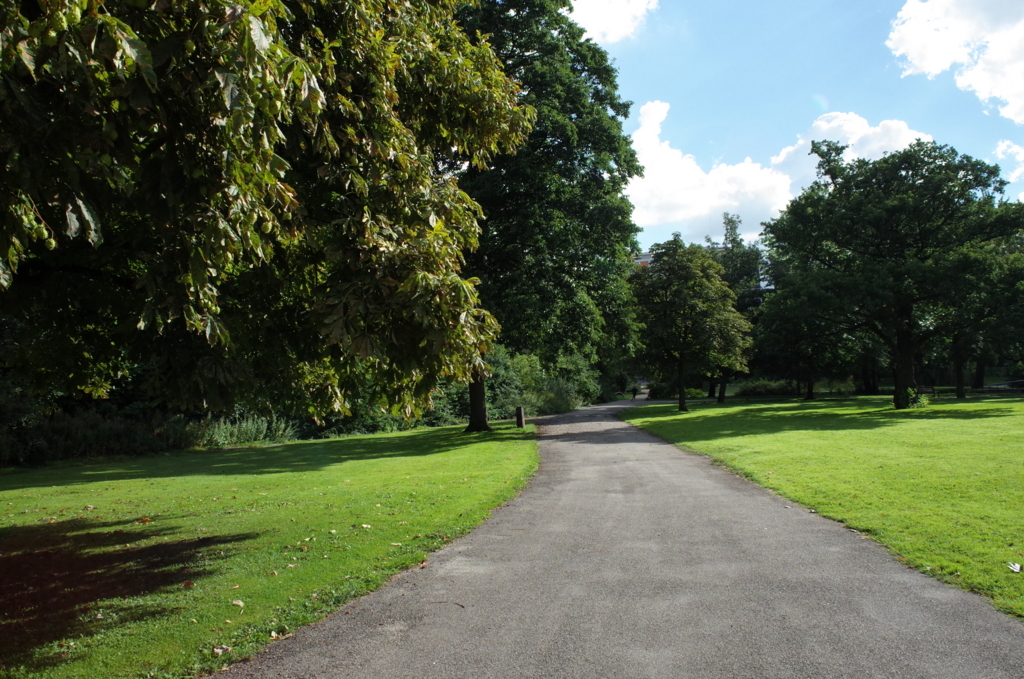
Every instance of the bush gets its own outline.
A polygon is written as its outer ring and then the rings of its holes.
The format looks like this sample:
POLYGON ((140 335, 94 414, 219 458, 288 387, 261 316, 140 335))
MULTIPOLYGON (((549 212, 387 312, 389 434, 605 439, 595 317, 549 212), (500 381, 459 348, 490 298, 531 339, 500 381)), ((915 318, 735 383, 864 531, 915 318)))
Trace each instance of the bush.
POLYGON ((792 382, 784 381, 776 381, 761 379, 756 380, 750 380, 742 383, 735 392, 737 396, 752 397, 775 396, 793 396, 795 387, 792 382))
POLYGON ((930 399, 928 395, 923 394, 914 389, 907 389, 909 401, 909 408, 914 409, 919 409, 927 407, 930 403, 930 399))
MULTIPOLYGON (((670 400, 679 398, 679 392, 678 383, 675 379, 666 383, 653 383, 648 385, 648 398, 654 400, 670 400)), ((706 397, 706 394, 701 388, 686 388, 686 399, 701 399, 706 397)))
POLYGON ((74 413, 61 410, 26 421, 17 427, 0 427, 0 466, 41 466, 52 462, 103 457, 133 457, 198 447, 221 447, 263 442, 278 442, 296 438, 295 428, 292 422, 278 417, 239 412, 231 416, 192 421, 183 416, 148 410, 147 416, 127 417, 108 404, 100 403, 81 408, 74 413))

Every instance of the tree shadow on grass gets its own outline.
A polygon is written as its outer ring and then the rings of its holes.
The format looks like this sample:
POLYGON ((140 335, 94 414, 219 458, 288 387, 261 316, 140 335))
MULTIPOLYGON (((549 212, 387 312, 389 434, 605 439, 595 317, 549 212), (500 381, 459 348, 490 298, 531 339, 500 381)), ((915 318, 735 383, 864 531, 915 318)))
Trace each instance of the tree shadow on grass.
POLYGON ((522 440, 523 431, 502 423, 491 432, 462 433, 461 428, 424 428, 393 436, 368 435, 326 440, 200 451, 191 451, 90 464, 86 461, 82 466, 36 470, 0 477, 0 491, 124 480, 170 478, 203 475, 261 475, 312 471, 351 461, 425 456, 449 452, 480 443, 509 443, 522 440))
POLYGON ((965 404, 945 404, 953 407, 934 407, 897 411, 881 400, 860 400, 765 403, 754 406, 747 404, 707 404, 696 409, 695 418, 679 412, 674 405, 657 406, 644 410, 640 415, 652 432, 671 440, 691 442, 742 436, 752 436, 797 431, 843 431, 876 429, 895 426, 908 421, 970 421, 1021 415, 1019 410, 1003 405, 970 403, 970 407, 957 407, 965 404), (837 407, 850 409, 835 413, 837 407))
POLYGON ((197 581, 211 574, 213 564, 222 557, 223 546, 256 538, 256 533, 211 536, 195 539, 173 539, 173 528, 149 528, 124 530, 131 522, 105 522, 73 519, 49 524, 0 528, 0 671, 24 664, 30 673, 64 662, 76 653, 75 645, 63 642, 106 632, 138 621, 169 614, 173 609, 131 601, 136 597, 197 581), (157 538, 159 542, 140 544, 157 538))

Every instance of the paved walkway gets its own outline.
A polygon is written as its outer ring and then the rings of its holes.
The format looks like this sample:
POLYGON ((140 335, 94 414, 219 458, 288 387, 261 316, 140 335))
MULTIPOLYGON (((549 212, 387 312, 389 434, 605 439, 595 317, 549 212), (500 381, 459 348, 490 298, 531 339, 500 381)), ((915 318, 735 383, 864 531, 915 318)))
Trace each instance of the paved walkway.
POLYGON ((529 487, 476 531, 432 556, 426 568, 409 571, 381 590, 354 601, 341 612, 217 676, 286 678, 353 677, 369 679, 656 678, 1024 678, 1024 624, 994 611, 987 602, 903 567, 878 545, 662 441, 621 422, 616 415, 630 403, 618 401, 550 419, 541 428, 542 467, 529 487))

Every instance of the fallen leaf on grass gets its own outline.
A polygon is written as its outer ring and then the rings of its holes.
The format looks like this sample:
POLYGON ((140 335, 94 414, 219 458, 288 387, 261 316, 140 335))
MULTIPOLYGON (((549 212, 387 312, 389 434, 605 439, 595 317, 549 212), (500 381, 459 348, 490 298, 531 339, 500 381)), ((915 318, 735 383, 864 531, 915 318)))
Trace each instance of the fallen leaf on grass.
POLYGON ((402 543, 396 543, 392 542, 394 543, 389 543, 393 546, 402 546, 402 543))
POLYGON ((218 657, 224 654, 232 651, 231 647, 225 645, 221 645, 214 648, 213 650, 213 654, 218 657))
POLYGON ((134 522, 137 523, 144 524, 153 522, 152 521, 152 519, 147 517, 143 517, 145 518, 141 518, 134 522))
POLYGON ((276 576, 278 575, 278 572, 275 570, 270 571, 270 573, 271 575, 276 576))
POLYGON ((240 588, 240 585, 236 585, 238 584, 231 586, 231 589, 236 589, 240 588))
POLYGON ((1022 568, 1020 564, 1014 562, 1010 562, 1009 561, 1008 566, 1012 571, 1016 573, 1020 573, 1022 568))
POLYGON ((190 588, 195 586, 195 583, 191 581, 184 581, 186 582, 182 583, 182 588, 190 588))
POLYGON ((240 607, 244 607, 244 602, 240 600, 236 600, 232 601, 232 605, 234 605, 240 607))
POLYGON ((286 565, 288 568, 292 568, 297 567, 298 564, 286 564, 286 565))

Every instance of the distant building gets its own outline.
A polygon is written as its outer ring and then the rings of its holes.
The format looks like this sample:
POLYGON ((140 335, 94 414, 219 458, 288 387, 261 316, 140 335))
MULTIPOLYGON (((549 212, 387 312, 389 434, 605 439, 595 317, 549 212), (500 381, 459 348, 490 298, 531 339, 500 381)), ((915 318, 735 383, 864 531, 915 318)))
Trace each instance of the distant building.
POLYGON ((634 263, 642 267, 646 267, 650 265, 652 258, 651 252, 644 252, 638 257, 634 258, 634 263))

